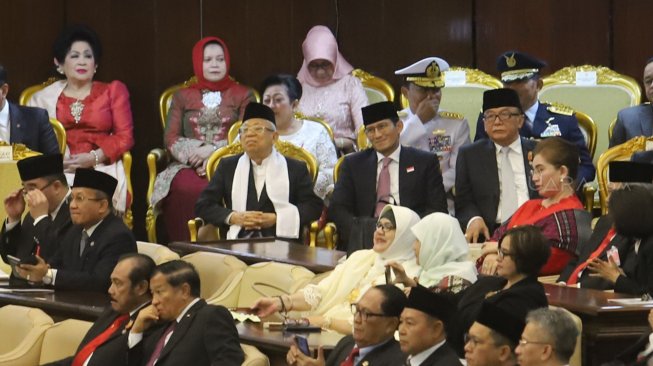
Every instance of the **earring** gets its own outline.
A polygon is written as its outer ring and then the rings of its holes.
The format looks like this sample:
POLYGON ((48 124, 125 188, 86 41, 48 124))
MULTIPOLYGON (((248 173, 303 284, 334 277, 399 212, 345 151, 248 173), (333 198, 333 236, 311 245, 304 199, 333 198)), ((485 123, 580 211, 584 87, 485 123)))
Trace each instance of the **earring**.
POLYGON ((64 71, 62 67, 60 66, 58 66, 56 70, 58 70, 56 71, 62 75, 64 75, 64 71))
POLYGON ((565 177, 560 177, 560 183, 563 183, 565 181, 565 177))

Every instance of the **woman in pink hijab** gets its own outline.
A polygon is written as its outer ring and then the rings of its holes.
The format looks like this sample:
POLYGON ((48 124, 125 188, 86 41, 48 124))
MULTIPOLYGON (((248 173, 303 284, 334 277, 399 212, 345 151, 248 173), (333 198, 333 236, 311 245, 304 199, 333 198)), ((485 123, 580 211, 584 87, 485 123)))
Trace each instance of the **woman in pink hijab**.
POLYGON ((303 88, 303 93, 298 109, 307 116, 312 116, 324 119, 333 129, 337 150, 347 153, 355 150, 356 133, 363 123, 361 109, 368 104, 367 98, 360 80, 351 75, 352 67, 339 52, 337 42, 334 36, 327 27, 319 25, 312 27, 302 45, 304 60, 298 76, 303 88))

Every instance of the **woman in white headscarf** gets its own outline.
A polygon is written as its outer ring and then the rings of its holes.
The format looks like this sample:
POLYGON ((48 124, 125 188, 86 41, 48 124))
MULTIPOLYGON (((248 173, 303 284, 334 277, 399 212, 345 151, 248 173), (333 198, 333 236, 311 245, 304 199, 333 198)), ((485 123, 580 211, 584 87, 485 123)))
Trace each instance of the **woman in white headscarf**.
POLYGON ((468 258, 468 244, 457 220, 449 215, 441 213, 434 213, 425 217, 411 229, 416 238, 413 246, 418 263, 422 268, 417 278, 413 278, 404 268, 402 264, 395 262, 388 263, 396 276, 395 283, 400 283, 408 287, 413 287, 418 284, 437 292, 447 291, 456 293, 466 288, 477 280, 477 273, 474 265, 468 258))
POLYGON ((356 251, 334 269, 332 273, 317 284, 311 284, 294 294, 259 299, 252 307, 257 310, 259 316, 267 316, 275 312, 306 311, 310 324, 348 334, 352 332, 353 317, 350 304, 355 303, 366 290, 373 286, 386 283, 385 276, 386 264, 390 262, 400 263, 409 277, 416 276, 419 270, 412 247, 415 237, 410 229, 419 221, 419 215, 407 208, 398 206, 388 205, 381 212, 374 235, 374 245, 372 249, 356 251))

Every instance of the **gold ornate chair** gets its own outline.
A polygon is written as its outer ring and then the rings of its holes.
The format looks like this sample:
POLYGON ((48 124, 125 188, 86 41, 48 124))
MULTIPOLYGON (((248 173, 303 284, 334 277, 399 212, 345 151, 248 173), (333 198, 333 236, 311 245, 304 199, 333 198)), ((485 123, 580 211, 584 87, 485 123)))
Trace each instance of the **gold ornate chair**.
POLYGON ((386 101, 394 102, 395 93, 392 85, 382 78, 375 76, 361 69, 356 69, 352 71, 352 75, 358 78, 362 83, 368 99, 368 103, 371 104, 386 101))
POLYGON ((613 161, 618 161, 629 160, 634 153, 644 151, 653 150, 653 137, 638 136, 622 144, 613 147, 607 150, 599 157, 597 165, 597 173, 599 185, 599 194, 601 209, 603 215, 607 214, 608 210, 607 204, 609 193, 609 163, 613 161))
MULTIPOLYGON (((475 123, 482 108, 483 93, 487 90, 504 87, 501 81, 496 78, 477 69, 466 68, 462 67, 452 67, 448 70, 443 72, 445 82, 445 86, 442 90, 442 101, 439 108, 444 111, 454 111, 463 114, 466 119, 471 123, 475 123)), ((403 108, 408 107, 408 101, 402 94, 401 103, 403 108)))
MULTIPOLYGON (((278 152, 287 157, 293 158, 305 162, 312 180, 315 184, 319 167, 317 160, 313 155, 304 149, 286 141, 277 140, 274 145, 278 152)), ((240 142, 238 141, 219 149, 210 156, 207 162, 206 171, 207 177, 210 182, 218 166, 221 159, 227 157, 243 153, 243 148, 240 142)), ((199 237, 203 237, 203 235, 199 235, 200 229, 204 224, 203 220, 199 217, 188 221, 191 242, 196 242, 199 237)), ((207 234, 207 238, 220 238, 220 233, 213 230, 215 227, 211 225, 205 226, 212 229, 207 234)))
MULTIPOLYGON (((337 242, 337 230, 334 222, 322 222, 318 220, 312 222, 309 229, 309 244, 312 248, 318 246, 318 235, 322 230, 324 237, 324 246, 328 249, 335 249, 337 242)), ((340 156, 334 167, 333 176, 334 180, 334 184, 338 181, 340 168, 346 156, 340 156)))
MULTIPOLYGON (((128 193, 128 197, 130 200, 124 215, 123 220, 127 226, 131 229, 133 228, 133 215, 131 206, 134 200, 131 176, 131 172, 132 158, 131 153, 128 151, 122 155, 122 160, 125 172, 125 176, 128 193)), ((54 83, 58 79, 51 77, 43 83, 31 86, 23 90, 19 98, 20 105, 26 106, 33 94, 54 83)), ((66 134, 65 129, 56 118, 50 118, 50 122, 53 127, 59 143, 60 151, 65 152, 66 148, 66 134)))
MULTIPOLYGON (((625 75, 620 74, 606 67, 586 65, 576 67, 572 66, 561 69, 550 75, 543 78, 544 85, 539 94, 540 99, 564 103, 575 109, 583 111, 594 120, 599 129, 606 131, 620 109, 640 104, 641 90, 637 81, 625 75), (578 85, 577 78, 579 72, 585 72, 596 77, 595 85, 588 81, 586 85, 578 85)), ((597 140, 597 148, 600 154, 608 148, 608 135, 600 134, 597 140)))
MULTIPOLYGON (((148 180, 148 187, 146 195, 147 204, 146 221, 146 229, 148 237, 148 242, 157 243, 156 226, 157 215, 150 202, 154 189, 154 184, 157 174, 166 168, 170 162, 170 157, 168 151, 164 148, 154 148, 147 154, 148 180)), ((164 90, 160 96, 159 101, 159 105, 160 121, 162 126, 162 130, 165 131, 167 115, 174 95, 178 90, 188 87, 198 82, 196 76, 192 76, 187 80, 181 83, 172 86, 164 90)), ((260 95, 255 89, 251 88, 257 102, 260 101, 260 95)))

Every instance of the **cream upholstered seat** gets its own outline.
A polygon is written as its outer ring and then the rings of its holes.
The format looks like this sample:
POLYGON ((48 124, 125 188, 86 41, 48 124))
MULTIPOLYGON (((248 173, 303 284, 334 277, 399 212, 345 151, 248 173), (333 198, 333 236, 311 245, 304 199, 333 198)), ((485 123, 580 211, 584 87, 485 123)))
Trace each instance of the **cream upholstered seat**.
POLYGON ((75 355, 80 343, 92 325, 91 322, 74 319, 67 319, 54 325, 46 330, 40 354, 40 358, 39 365, 42 365, 60 360, 75 355))
POLYGON ((284 294, 291 294, 302 288, 312 280, 314 273, 303 267, 289 264, 273 262, 263 262, 250 265, 244 272, 240 285, 240 291, 236 304, 221 304, 228 307, 248 307, 261 297, 278 296, 284 294))
POLYGON ((264 354, 259 351, 256 347, 249 345, 241 344, 241 348, 244 352, 245 358, 241 366, 269 366, 270 364, 268 357, 264 354))
POLYGON ((196 252, 185 256, 181 259, 194 265, 200 276, 201 288, 201 297, 211 304, 219 304, 227 306, 226 304, 236 304, 239 294, 240 282, 247 265, 238 259, 232 256, 217 253, 203 252, 196 252))
POLYGON ((26 307, 13 305, 8 305, 0 308, 0 365, 38 365, 44 335, 46 330, 53 325, 53 320, 40 309, 26 307))
POLYGON ((539 99, 555 102, 561 102, 573 108, 584 112, 592 118, 601 132, 598 136, 597 147, 599 154, 606 150, 608 146, 608 136, 609 126, 615 118, 619 110, 627 107, 639 105, 641 96, 641 90, 637 81, 627 76, 618 73, 606 67, 598 66, 584 65, 576 67, 572 66, 563 68, 543 78, 543 87, 539 94, 539 99), (586 82, 578 82, 577 77, 583 75, 577 73, 588 73, 596 76, 596 83, 586 82))
POLYGON ((167 247, 163 245, 141 241, 137 241, 138 253, 144 254, 150 257, 157 265, 174 260, 181 258, 178 254, 167 247))

